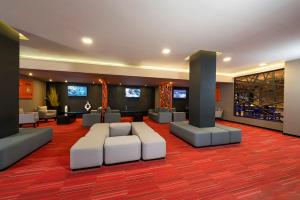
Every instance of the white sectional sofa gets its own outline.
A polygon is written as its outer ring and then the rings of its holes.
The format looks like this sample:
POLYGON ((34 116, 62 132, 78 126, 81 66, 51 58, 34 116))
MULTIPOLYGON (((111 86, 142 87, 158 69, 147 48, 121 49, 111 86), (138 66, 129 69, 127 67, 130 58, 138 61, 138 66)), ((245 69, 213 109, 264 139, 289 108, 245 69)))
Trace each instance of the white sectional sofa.
POLYGON ((103 163, 108 164, 113 164, 132 161, 141 160, 139 159, 148 160, 162 158, 166 157, 166 141, 157 133, 151 128, 143 122, 134 122, 132 123, 100 123, 94 124, 86 135, 78 140, 70 149, 70 167, 72 170, 77 169, 101 166, 103 163))

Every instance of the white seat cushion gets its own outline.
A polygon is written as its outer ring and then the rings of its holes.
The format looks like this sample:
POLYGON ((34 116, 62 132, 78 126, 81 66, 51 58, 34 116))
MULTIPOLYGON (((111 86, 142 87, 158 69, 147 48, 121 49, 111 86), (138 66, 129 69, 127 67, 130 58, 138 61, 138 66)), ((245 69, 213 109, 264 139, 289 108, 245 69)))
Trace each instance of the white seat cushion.
POLYGON ((130 134, 131 132, 131 123, 125 122, 121 123, 111 123, 110 126, 110 137, 121 136, 126 136, 130 134))
POLYGON ((126 162, 131 161, 140 160, 141 156, 141 143, 140 138, 134 135, 130 135, 132 136, 126 136, 110 137, 105 140, 104 148, 105 156, 104 155, 105 160, 105 164, 110 164, 126 162))

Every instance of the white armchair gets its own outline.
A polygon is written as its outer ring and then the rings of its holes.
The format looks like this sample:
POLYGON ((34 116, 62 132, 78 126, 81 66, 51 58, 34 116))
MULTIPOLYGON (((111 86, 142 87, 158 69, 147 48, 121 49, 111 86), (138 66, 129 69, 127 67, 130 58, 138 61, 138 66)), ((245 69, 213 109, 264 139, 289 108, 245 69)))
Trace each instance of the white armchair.
POLYGON ((22 126, 24 124, 33 124, 34 128, 35 127, 38 125, 39 117, 38 112, 30 112, 24 113, 23 109, 19 109, 19 125, 22 126))

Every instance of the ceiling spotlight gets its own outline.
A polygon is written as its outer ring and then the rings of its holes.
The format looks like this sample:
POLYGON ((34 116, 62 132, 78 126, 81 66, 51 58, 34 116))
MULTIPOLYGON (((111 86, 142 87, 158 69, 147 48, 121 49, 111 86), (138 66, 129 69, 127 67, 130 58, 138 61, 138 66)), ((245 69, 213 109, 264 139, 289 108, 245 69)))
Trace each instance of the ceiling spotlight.
POLYGON ((161 53, 162 51, 162 54, 166 55, 170 54, 171 50, 167 48, 163 48, 165 49, 162 49, 161 53))
POLYGON ((101 79, 99 79, 99 82, 102 83, 104 81, 101 79))
POLYGON ((183 60, 188 61, 189 61, 190 57, 191 56, 188 56, 183 60))
POLYGON ((52 82, 52 79, 50 77, 49 82, 52 82))
POLYGON ((66 81, 65 79, 65 83, 68 83, 67 79, 66 81))
POLYGON ((227 57, 223 58, 223 60, 224 62, 228 62, 232 60, 232 58, 230 57, 227 57))
POLYGON ((268 64, 264 63, 260 63, 259 67, 260 66, 263 67, 261 66, 266 66, 268 64))
POLYGON ((93 40, 91 38, 87 37, 82 37, 81 40, 84 44, 89 44, 87 45, 93 44, 93 40))
POLYGON ((119 83, 120 87, 122 84, 123 83, 119 83))
POLYGON ((94 80, 92 83, 95 84, 94 80))
POLYGON ((33 73, 29 72, 28 74, 29 76, 33 76, 33 73))
POLYGON ((147 84, 143 85, 146 87, 147 87, 147 84))

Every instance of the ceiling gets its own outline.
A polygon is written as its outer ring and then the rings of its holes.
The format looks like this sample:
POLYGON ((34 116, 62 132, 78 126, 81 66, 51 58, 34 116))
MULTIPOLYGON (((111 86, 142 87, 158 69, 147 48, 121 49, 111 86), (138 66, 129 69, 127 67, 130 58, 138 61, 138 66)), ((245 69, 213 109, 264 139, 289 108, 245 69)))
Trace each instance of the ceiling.
POLYGON ((47 82, 49 82, 49 79, 52 79, 53 82, 64 82, 66 79, 70 83, 100 84, 99 79, 105 80, 111 85, 119 85, 119 84, 131 86, 159 86, 163 82, 172 82, 174 86, 179 87, 189 87, 189 83, 188 80, 165 79, 157 78, 148 78, 133 76, 126 76, 108 75, 88 73, 65 72, 59 71, 40 70, 24 69, 20 69, 20 74, 24 76, 29 76, 29 72, 33 74, 33 78, 47 82))
POLYGON ((300 58, 300 0, 228 0, 224 1, 216 0, 153 0, 149 1, 133 0, 52 0, 44 1, 28 0, 24 1, 14 0, 0 0, 0 18, 17 29, 24 34, 29 37, 29 41, 21 41, 21 56, 32 56, 82 59, 136 66, 146 65, 174 69, 188 69, 188 64, 184 58, 199 50, 219 51, 223 53, 218 56, 217 67, 217 73, 234 73, 256 67, 263 62, 267 63, 300 58), (80 38, 86 36, 93 38, 94 44, 89 46, 82 44, 80 38), (161 54, 161 48, 171 48, 171 54, 167 56, 161 54), (233 61, 226 63, 222 62, 224 56, 231 56, 233 61))

